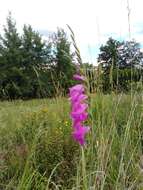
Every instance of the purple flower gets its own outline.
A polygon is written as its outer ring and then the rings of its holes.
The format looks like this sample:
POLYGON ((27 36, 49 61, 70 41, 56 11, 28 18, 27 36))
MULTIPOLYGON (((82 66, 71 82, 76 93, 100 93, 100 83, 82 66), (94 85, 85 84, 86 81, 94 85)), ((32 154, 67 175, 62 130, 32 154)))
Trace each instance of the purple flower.
POLYGON ((72 107, 72 113, 74 113, 74 112, 78 114, 80 114, 84 112, 85 112, 88 107, 88 104, 84 103, 81 104, 80 102, 75 102, 72 107))
POLYGON ((77 74, 73 75, 73 78, 76 80, 84 81, 85 79, 85 77, 77 74))
POLYGON ((85 121, 85 119, 86 121, 88 117, 88 113, 85 112, 80 114, 72 113, 71 112, 71 117, 73 120, 77 120, 81 122, 85 121))
POLYGON ((76 102, 81 102, 81 103, 88 98, 86 95, 78 93, 77 91, 76 93, 74 93, 73 97, 72 95, 70 99, 72 104, 74 105, 76 102))
POLYGON ((80 143, 80 145, 83 145, 81 146, 85 145, 85 137, 86 133, 88 133, 90 129, 89 127, 84 126, 80 126, 78 127, 80 128, 76 129, 75 130, 72 134, 74 139, 80 143))
MULTIPOLYGON (((70 98, 69 99, 71 102, 71 106, 72 106, 71 110, 71 114, 70 115, 72 120, 73 134, 72 132, 73 137, 81 146, 85 145, 85 135, 89 132, 90 128, 85 126, 84 126, 83 122, 88 119, 88 115, 87 111, 88 105, 85 101, 88 97, 84 94, 85 90, 84 85, 82 84, 77 84, 69 89, 70 93, 69 91, 70 98)), ((77 80, 81 80, 81 81, 85 80, 84 76, 81 76, 77 74, 73 77, 77 80)))
POLYGON ((84 92, 84 86, 82 84, 78 84, 74 86, 69 89, 70 91, 70 95, 72 98, 73 94, 74 96, 76 92, 80 94, 84 92))
POLYGON ((87 114, 86 110, 88 107, 88 105, 84 103, 83 104, 77 103, 75 103, 72 107, 71 118, 82 121, 85 121, 87 119, 88 115, 88 112, 87 114))

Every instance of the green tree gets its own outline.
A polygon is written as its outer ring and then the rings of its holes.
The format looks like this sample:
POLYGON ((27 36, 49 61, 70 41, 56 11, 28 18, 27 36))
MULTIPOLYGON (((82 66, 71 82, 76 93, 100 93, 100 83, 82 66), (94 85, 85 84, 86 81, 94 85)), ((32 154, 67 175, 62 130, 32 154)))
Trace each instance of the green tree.
POLYGON ((130 41, 130 42, 126 41, 120 42, 111 38, 109 38, 109 39, 105 45, 100 47, 100 53, 98 57, 98 59, 99 63, 102 68, 103 72, 103 90, 107 92, 108 92, 115 89, 119 91, 120 90, 128 91, 130 89, 131 85, 132 82, 136 82, 140 80, 141 76, 140 68, 141 69, 142 68, 143 58, 143 54, 140 50, 140 48, 139 44, 134 41, 130 41))
POLYGON ((110 69, 110 68, 113 64, 113 67, 116 67, 118 62, 118 48, 122 43, 119 42, 119 41, 112 39, 114 38, 109 38, 105 45, 102 45, 100 48, 100 52, 98 57, 98 61, 102 66, 103 67, 107 70, 110 69))
POLYGON ((53 39, 54 45, 53 50, 54 48, 54 55, 53 60, 55 67, 55 72, 57 80, 59 87, 60 88, 65 91, 66 93, 68 89, 73 83, 73 75, 75 71, 75 66, 73 63, 73 56, 70 49, 70 45, 71 45, 64 30, 63 29, 58 29, 56 34, 55 32, 53 39))
MULTIPOLYGON (((141 83, 143 80, 142 81, 143 71, 143 53, 140 48, 140 44, 138 43, 134 40, 130 41, 126 41, 122 43, 124 44, 118 48, 119 59, 118 64, 121 71, 120 74, 122 71, 122 75, 123 76, 119 75, 119 80, 123 85, 123 77, 126 84, 128 84, 129 85, 124 85, 124 87, 126 86, 127 88, 125 89, 132 89, 132 84, 134 84, 140 81, 141 83), (123 74, 124 72, 124 76, 123 74)), ((120 86, 122 86, 121 84, 120 86)))
POLYGON ((118 41, 113 39, 114 38, 109 38, 105 45, 102 45, 100 48, 100 53, 98 57, 98 61, 103 71, 103 90, 109 92, 107 91, 111 91, 114 87, 118 85, 118 61, 119 57, 118 52, 118 47, 122 44, 118 41), (113 71, 116 72, 116 76, 113 81, 113 71))
POLYGON ((21 50, 22 46, 21 39, 18 33, 16 28, 16 24, 14 20, 12 19, 11 14, 10 12, 9 15, 7 18, 7 23, 5 27, 4 28, 4 36, 0 36, 0 68, 1 72, 0 79, 0 87, 1 85, 0 92, 0 96, 3 96, 11 98, 16 98, 16 97, 21 95, 20 88, 19 90, 19 85, 23 79, 23 76, 21 70, 20 70, 22 66, 22 61, 21 50))
POLYGON ((30 25, 24 25, 23 30, 23 34, 19 35, 17 31, 16 24, 10 13, 7 19, 7 23, 4 29, 4 35, 0 37, 0 68, 1 72, 0 79, 0 98, 10 99, 25 98, 30 98, 45 97, 49 96, 51 97, 55 95, 55 91, 63 95, 63 94, 67 93, 69 87, 74 83, 73 76, 75 72, 75 66, 73 63, 73 56, 70 49, 70 43, 68 39, 67 35, 63 29, 58 29, 57 33, 53 34, 53 40, 52 44, 44 41, 42 37, 38 32, 34 31, 30 25))
POLYGON ((51 49, 50 44, 43 41, 42 37, 39 33, 34 31, 31 26, 24 26, 23 31, 23 35, 21 36, 18 34, 15 21, 12 18, 10 13, 7 19, 7 24, 4 28, 4 35, 0 37, 0 68, 1 72, 0 79, 0 98, 8 98, 12 99, 19 98, 33 98, 47 96, 49 93, 51 96, 51 92, 49 92, 48 83, 50 79, 50 69, 49 65, 50 63, 51 49))
POLYGON ((27 76, 27 84, 26 84, 28 88, 27 89, 28 96, 37 97, 46 96, 48 92, 50 93, 48 89, 49 72, 50 68, 51 52, 51 47, 50 43, 48 44, 44 41, 43 40, 41 36, 38 32, 34 31, 30 25, 28 26, 25 25, 23 29, 22 43, 23 57, 23 71, 26 78, 27 76))
POLYGON ((140 45, 139 43, 138 43, 134 40, 130 41, 126 41, 122 43, 123 44, 119 46, 118 51, 119 58, 118 63, 120 68, 136 68, 143 67, 143 52, 141 52, 140 45))

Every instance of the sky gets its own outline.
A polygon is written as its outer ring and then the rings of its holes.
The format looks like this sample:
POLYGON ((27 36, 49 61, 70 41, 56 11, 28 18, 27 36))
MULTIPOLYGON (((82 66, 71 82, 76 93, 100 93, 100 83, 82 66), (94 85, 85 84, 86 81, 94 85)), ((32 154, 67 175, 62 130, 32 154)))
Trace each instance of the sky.
POLYGON ((129 36, 129 26, 128 17, 127 0, 0 0, 0 34, 6 22, 6 18, 10 10, 12 13, 12 17, 16 20, 18 31, 22 33, 22 28, 24 24, 30 24, 35 30, 40 32, 43 36, 47 37, 50 32, 56 31, 57 27, 63 27, 67 33, 70 34, 66 24, 70 25, 74 32, 76 37, 77 44, 80 49, 82 58, 84 62, 89 62, 96 65, 97 60, 97 56, 99 52, 99 47, 107 41, 110 36, 118 40, 123 40, 134 39, 142 44, 143 44, 143 16, 142 12, 143 6, 143 0, 129 0, 130 16, 130 32, 131 36, 129 36))

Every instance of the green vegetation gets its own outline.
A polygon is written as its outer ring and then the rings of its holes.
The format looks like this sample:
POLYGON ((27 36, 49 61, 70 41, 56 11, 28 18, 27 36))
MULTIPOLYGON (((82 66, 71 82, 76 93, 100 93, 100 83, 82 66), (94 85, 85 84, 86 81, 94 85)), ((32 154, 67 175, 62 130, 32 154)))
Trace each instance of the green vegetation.
POLYGON ((64 94, 73 82, 72 77, 73 73, 75 70, 75 66, 72 62, 72 55, 70 49, 70 42, 69 42, 66 34, 63 29, 58 28, 57 32, 52 34, 48 41, 44 41, 42 37, 38 32, 34 31, 30 25, 24 25, 23 29, 23 33, 21 35, 17 32, 16 23, 12 18, 10 13, 7 19, 7 24, 4 28, 4 32, 3 35, 0 35, 0 73, 1 71, 0 80, 0 99, 29 99, 34 98, 53 97, 59 95, 56 88, 60 89, 61 94, 64 94))
MULTIPOLYGON (((73 39, 72 34, 71 37, 73 41, 72 44, 75 48, 75 52, 71 52, 71 44, 66 32, 62 29, 58 27, 57 32, 53 33, 47 37, 45 41, 42 36, 29 25, 24 25, 23 30, 21 34, 18 33, 15 22, 11 16, 11 14, 8 15, 7 21, 2 34, 0 34, 0 99, 3 100, 24 99, 41 98, 63 96, 67 95, 68 89, 74 82, 72 77, 75 72, 77 65, 81 62, 81 57, 79 57, 79 51, 73 39)), ((86 75, 88 75, 90 92, 94 92, 99 90, 105 93, 117 92, 124 92, 126 93, 138 86, 142 86, 143 80, 143 54, 140 48, 140 44, 134 41, 126 41, 120 42, 111 38, 105 44, 100 47, 100 52, 98 58, 98 66, 91 65, 88 63, 84 63, 82 69, 86 70, 86 75)))
POLYGON ((131 89, 132 91, 132 83, 139 83, 137 82, 143 83, 143 53, 140 48, 140 44, 133 40, 131 41, 126 41, 120 42, 111 38, 110 37, 104 46, 103 44, 100 48, 100 52, 98 58, 99 64, 102 69, 103 72, 102 77, 102 86, 103 92, 108 92, 108 93, 112 91, 121 92, 127 92, 131 89))
POLYGON ((101 46, 100 50, 98 67, 88 64, 81 64, 82 62, 79 51, 74 40, 74 35, 71 29, 73 44, 75 51, 74 55, 71 53, 70 46, 67 36, 63 29, 58 29, 57 33, 53 33, 48 42, 44 41, 39 33, 33 30, 31 26, 24 26, 22 35, 18 34, 15 23, 9 14, 7 20, 7 24, 4 28, 4 35, 0 37, 0 99, 5 100, 12 100, 0 102, 0 190, 108 190, 143 190, 143 84, 143 54, 140 50, 139 44, 133 41, 129 42, 119 42, 110 38, 105 45, 101 46), (72 78, 76 70, 75 57, 79 65, 77 69, 81 70, 87 77, 87 90, 89 94, 89 119, 84 123, 91 127, 90 132, 87 137, 87 144, 83 149, 74 141, 71 135, 71 129, 70 106, 67 98, 68 88, 75 83, 72 78), (25 99, 34 99, 25 101, 25 99))
POLYGON ((23 190, 31 190, 62 189, 67 190, 73 189, 80 190, 84 189, 83 184, 90 189, 102 189, 106 190, 125 189, 143 189, 143 177, 142 168, 143 162, 142 158, 143 144, 142 138, 143 132, 143 100, 141 94, 134 94, 133 96, 120 94, 104 95, 99 93, 95 95, 91 95, 91 103, 89 125, 93 128, 87 138, 87 145, 84 150, 84 169, 86 173, 83 180, 83 171, 81 159, 81 148, 75 143, 71 137, 71 122, 69 116, 69 105, 68 100, 64 98, 52 99, 48 99, 25 101, 1 102, 0 105, 0 190, 12 190, 16 189, 23 190))

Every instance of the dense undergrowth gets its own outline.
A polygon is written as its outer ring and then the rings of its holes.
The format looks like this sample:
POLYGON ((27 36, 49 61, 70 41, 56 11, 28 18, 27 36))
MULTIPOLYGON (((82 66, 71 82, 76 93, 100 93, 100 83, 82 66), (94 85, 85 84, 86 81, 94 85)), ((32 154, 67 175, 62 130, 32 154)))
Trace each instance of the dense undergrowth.
POLYGON ((24 101, 2 102, 0 104, 0 190, 43 190, 58 189, 69 190, 67 189, 85 190, 84 182, 89 190, 116 190, 139 190, 143 189, 143 159, 142 155, 143 147, 143 99, 142 94, 127 95, 121 94, 104 95, 99 93, 91 96, 88 125, 92 127, 87 139, 87 144, 84 150, 86 176, 83 177, 83 170, 81 156, 81 148, 73 140, 71 136, 71 121, 69 116, 70 108, 69 101, 65 98, 24 101))

